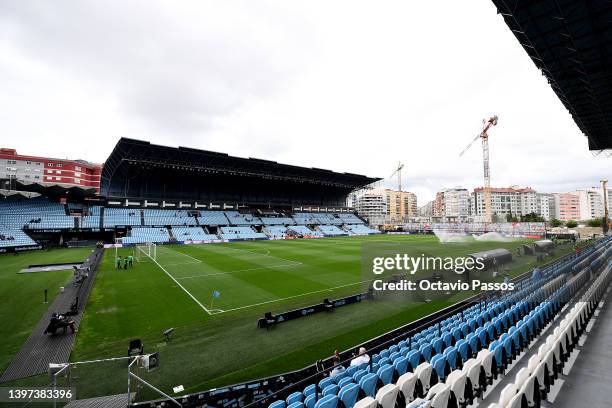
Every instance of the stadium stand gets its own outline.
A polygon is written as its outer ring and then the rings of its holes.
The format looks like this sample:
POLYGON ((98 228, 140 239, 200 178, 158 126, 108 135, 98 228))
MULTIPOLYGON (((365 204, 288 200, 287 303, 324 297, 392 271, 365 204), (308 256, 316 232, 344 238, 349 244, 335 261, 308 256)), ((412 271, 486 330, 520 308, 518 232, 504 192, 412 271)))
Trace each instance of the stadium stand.
POLYGON ((170 241, 170 234, 166 228, 134 227, 131 231, 131 235, 123 238, 123 243, 126 244, 157 243, 164 243, 170 241))
POLYGON ((0 201, 0 224, 16 229, 47 230, 70 229, 75 227, 75 218, 67 215, 64 205, 53 202, 45 198, 38 197, 30 199, 8 199, 0 201))
POLYGON ((261 220, 257 217, 250 214, 244 214, 237 211, 225 211, 226 216, 230 222, 231 225, 260 225, 262 224, 261 220))
POLYGON ((362 224, 365 222, 361 219, 356 215, 352 213, 339 213, 338 216, 345 224, 362 224))
POLYGON ((287 217, 261 217, 260 219, 264 225, 295 225, 296 222, 291 218, 287 217))
POLYGON ((11 229, 8 227, 0 226, 0 248, 8 248, 17 247, 34 246, 38 244, 34 240, 21 230, 15 229, 11 229))
POLYGON ((264 239, 268 237, 263 233, 255 232, 251 227, 241 226, 234 226, 232 227, 220 227, 220 236, 224 239, 230 240, 253 239, 264 239))
POLYGON ((297 225, 295 226, 289 226, 288 229, 299 236, 308 237, 323 237, 323 235, 320 231, 314 230, 311 229, 304 225, 297 225))
POLYGON ((370 228, 365 225, 361 224, 351 224, 346 226, 346 228, 350 235, 361 235, 378 234, 382 233, 380 231, 370 228))
POLYGON ((518 370, 514 381, 495 393, 489 392, 487 398, 499 398, 490 408, 507 407, 538 406, 556 380, 601 297, 612 279, 612 242, 608 237, 579 256, 571 255, 546 267, 541 278, 529 277, 521 281, 518 290, 504 294, 497 300, 480 302, 416 333, 393 341, 373 355, 369 363, 350 367, 340 374, 322 379, 268 405, 273 408, 293 406, 307 408, 335 407, 339 404, 346 408, 361 407, 432 407, 465 406, 473 403, 488 390, 498 388, 510 370, 526 353, 531 353, 526 366, 518 370), (559 316, 570 307, 571 300, 583 294, 562 320, 559 316), (552 334, 543 337, 554 326, 552 334))
POLYGON ((229 221, 223 212, 219 211, 199 211, 199 219, 200 225, 214 226, 218 226, 229 225, 229 221))
POLYGON ((293 214, 293 218, 298 225, 309 225, 318 224, 317 218, 314 215, 314 213, 307 213, 297 212, 293 214))
POLYGON ((101 213, 101 206, 90 206, 89 208, 88 215, 83 215, 81 218, 81 227, 86 228, 99 229, 101 221, 100 219, 101 213))
POLYGON ((212 241, 219 240, 219 237, 217 235, 211 234, 206 233, 201 227, 172 227, 173 234, 177 241, 212 241))
POLYGON ((118 226, 141 226, 141 209, 115 208, 105 208, 104 213, 104 217, 103 224, 104 228, 114 228, 118 226))
POLYGON ((284 238, 288 235, 288 231, 287 227, 283 226, 267 226, 265 229, 265 233, 271 238, 273 239, 284 238))
POLYGON ((317 227, 321 233, 325 236, 345 236, 350 235, 345 231, 333 225, 320 225, 317 227))
POLYGON ((197 224, 196 217, 192 216, 187 210, 174 210, 152 209, 143 209, 144 225, 149 226, 165 226, 169 225, 186 226, 196 226, 197 224))

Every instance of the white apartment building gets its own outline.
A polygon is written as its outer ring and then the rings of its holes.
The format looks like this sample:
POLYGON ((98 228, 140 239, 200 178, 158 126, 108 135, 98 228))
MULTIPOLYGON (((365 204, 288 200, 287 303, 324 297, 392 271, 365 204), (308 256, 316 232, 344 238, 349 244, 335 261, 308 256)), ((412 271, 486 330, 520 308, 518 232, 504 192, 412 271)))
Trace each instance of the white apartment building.
MULTIPOLYGON (((512 186, 507 188, 491 188, 491 202, 493 215, 503 219, 509 214, 516 217, 532 213, 541 214, 541 202, 536 191, 530 188, 520 188, 516 186, 512 186)), ((484 188, 476 188, 472 194, 471 207, 471 214, 476 217, 485 215, 485 211, 484 188)))
POLYGON ((434 210, 432 215, 443 217, 444 220, 453 221, 465 221, 468 217, 470 213, 470 194, 467 189, 459 187, 440 190, 437 194, 434 206, 434 210))
POLYGON ((580 213, 579 220, 586 220, 603 217, 604 213, 603 194, 601 193, 601 189, 591 188, 577 189, 575 193, 578 196, 580 213))

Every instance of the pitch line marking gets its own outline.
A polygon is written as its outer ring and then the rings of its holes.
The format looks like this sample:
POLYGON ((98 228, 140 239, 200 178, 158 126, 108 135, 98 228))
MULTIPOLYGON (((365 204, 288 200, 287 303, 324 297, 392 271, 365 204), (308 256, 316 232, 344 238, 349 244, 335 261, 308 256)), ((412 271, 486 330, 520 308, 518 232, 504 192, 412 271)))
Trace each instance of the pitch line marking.
POLYGON ((203 262, 199 259, 184 253, 180 251, 177 251, 173 249, 169 248, 162 248, 167 250, 180 255, 185 256, 192 259, 197 262, 189 262, 192 263, 201 263, 203 262))
POLYGON ((192 300, 204 310, 207 314, 212 315, 211 311, 210 311, 182 285, 160 264, 158 263, 156 259, 149 257, 156 264, 187 294, 192 300))
POLYGON ((225 309, 219 312, 213 312, 210 314, 217 314, 240 310, 257 306, 278 302, 317 293, 328 292, 345 287, 357 285, 373 281, 371 280, 366 280, 362 281, 333 287, 304 293, 297 295, 272 300, 239 307, 229 309, 225 309))
POLYGON ((294 264, 289 264, 275 265, 260 267, 235 270, 224 272, 206 274, 196 275, 184 277, 176 278, 181 280, 185 279, 189 279, 203 277, 231 274, 242 272, 245 272, 258 270, 274 268, 289 267, 295 267, 303 265, 302 263, 294 264))
POLYGON ((217 248, 221 248, 233 251, 245 252, 259 256, 273 258, 292 263, 299 264, 303 264, 300 262, 271 255, 270 254, 270 250, 267 250, 267 253, 263 253, 249 250, 240 248, 232 248, 225 246, 220 246, 217 248))

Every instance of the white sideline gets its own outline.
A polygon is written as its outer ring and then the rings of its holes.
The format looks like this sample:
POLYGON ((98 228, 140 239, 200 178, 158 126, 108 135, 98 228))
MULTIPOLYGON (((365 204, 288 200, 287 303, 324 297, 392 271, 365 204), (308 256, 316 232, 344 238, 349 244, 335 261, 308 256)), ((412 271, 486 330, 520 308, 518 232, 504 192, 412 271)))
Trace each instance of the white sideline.
POLYGON ((208 309, 196 298, 184 287, 165 269, 162 265, 158 263, 156 259, 154 259, 149 256, 149 258, 171 278, 189 297, 207 313, 207 314, 212 315, 213 313, 208 309))

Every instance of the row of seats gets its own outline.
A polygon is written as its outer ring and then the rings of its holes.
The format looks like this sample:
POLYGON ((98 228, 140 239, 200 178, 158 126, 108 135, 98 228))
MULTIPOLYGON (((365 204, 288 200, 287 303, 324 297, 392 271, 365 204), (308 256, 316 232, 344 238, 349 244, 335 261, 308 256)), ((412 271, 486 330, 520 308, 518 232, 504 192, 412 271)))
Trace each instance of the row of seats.
POLYGON ((296 221, 289 217, 260 217, 262 224, 270 226, 275 225, 295 225, 296 221))
POLYGON ((174 236, 177 241, 214 241, 219 239, 218 235, 210 234, 206 233, 201 227, 172 227, 172 231, 174 236))
MULTIPOLYGON (((605 248, 607 257, 601 272, 589 287, 581 298, 558 324, 533 356, 529 360, 526 366, 521 368, 517 373, 513 383, 509 384, 502 390, 497 403, 492 403, 488 408, 519 408, 525 406, 539 406, 541 400, 545 399, 551 387, 557 380, 583 332, 597 308, 598 303, 612 280, 612 248, 605 248)), ((567 284, 576 292, 588 282, 592 272, 596 272, 589 265, 575 276, 570 279, 567 284)))
POLYGON ((123 238, 123 244, 159 243, 165 243, 170 241, 170 235, 168 231, 165 227, 160 228, 138 227, 136 228, 132 228, 130 236, 123 238))
POLYGON ((167 225, 190 226, 194 226, 198 225, 196 218, 190 214, 187 210, 172 210, 150 209, 143 209, 143 214, 144 224, 148 226, 163 226, 167 225))
POLYGON ((235 226, 231 227, 219 227, 220 232, 219 235, 222 239, 232 240, 251 239, 264 239, 269 238, 263 233, 254 231, 251 227, 242 226, 235 226))
POLYGON ((352 235, 361 235, 378 234, 382 233, 380 231, 373 229, 363 224, 351 224, 347 225, 347 231, 352 235))
POLYGON ((543 275, 544 282, 530 279, 518 293, 506 295, 499 301, 484 305, 480 303, 442 321, 374 355, 370 364, 365 367, 350 367, 340 375, 321 380, 318 385, 319 393, 315 384, 288 396, 287 400, 273 402, 274 408, 281 408, 286 405, 292 408, 334 408, 340 401, 345 408, 352 408, 358 395, 370 397, 362 401, 362 406, 394 406, 398 392, 402 390, 403 405, 445 407, 451 396, 461 403, 483 393, 487 386, 544 327, 561 307, 560 296, 567 296, 567 288, 564 284, 565 277, 560 273, 567 263, 561 263, 547 267, 543 275), (425 399, 412 401, 417 396, 425 399), (523 300, 511 301, 518 297, 523 300))
POLYGON ((265 229, 266 234, 271 238, 274 239, 284 238, 288 236, 289 233, 287 227, 283 226, 267 226, 265 229))
POLYGON ((289 226, 288 229, 289 229, 299 236, 310 237, 323 237, 323 234, 319 231, 310 229, 310 228, 304 225, 298 225, 294 226, 289 226))
POLYGON ((31 246, 36 245, 36 242, 24 232, 18 229, 11 229, 4 227, 0 227, 0 248, 9 248, 16 247, 31 246))
POLYGON ((347 236, 348 234, 347 232, 341 229, 334 225, 319 225, 318 228, 321 233, 325 236, 347 236))

